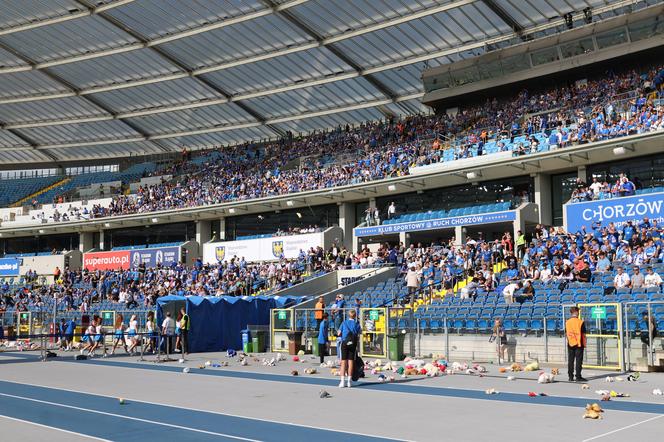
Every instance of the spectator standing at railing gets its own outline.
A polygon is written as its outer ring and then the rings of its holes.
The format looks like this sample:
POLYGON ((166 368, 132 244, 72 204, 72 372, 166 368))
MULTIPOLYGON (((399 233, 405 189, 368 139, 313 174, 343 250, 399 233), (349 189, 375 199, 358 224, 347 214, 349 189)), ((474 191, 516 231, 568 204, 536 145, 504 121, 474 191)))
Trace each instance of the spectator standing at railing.
POLYGON ((389 206, 388 205, 387 215, 387 219, 390 220, 396 218, 396 207, 394 202, 391 202, 389 206))
POLYGON ((409 297, 411 306, 414 304, 416 293, 419 288, 421 284, 422 279, 422 273, 420 268, 418 264, 412 263, 409 266, 406 276, 406 283, 408 290, 409 297))

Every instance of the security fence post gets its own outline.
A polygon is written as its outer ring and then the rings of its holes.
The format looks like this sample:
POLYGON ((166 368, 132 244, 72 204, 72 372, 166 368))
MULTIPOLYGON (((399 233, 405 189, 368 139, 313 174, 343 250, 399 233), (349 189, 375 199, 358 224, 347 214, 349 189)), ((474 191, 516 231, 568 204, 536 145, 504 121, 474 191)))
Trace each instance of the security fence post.
POLYGON ((545 315, 543 318, 543 324, 544 328, 543 332, 544 344, 544 358, 545 362, 549 362, 548 336, 547 323, 547 319, 545 315))
POLYGON ((447 316, 444 317, 444 323, 445 343, 445 349, 446 361, 448 361, 448 363, 450 359, 449 344, 449 338, 448 325, 447 316))

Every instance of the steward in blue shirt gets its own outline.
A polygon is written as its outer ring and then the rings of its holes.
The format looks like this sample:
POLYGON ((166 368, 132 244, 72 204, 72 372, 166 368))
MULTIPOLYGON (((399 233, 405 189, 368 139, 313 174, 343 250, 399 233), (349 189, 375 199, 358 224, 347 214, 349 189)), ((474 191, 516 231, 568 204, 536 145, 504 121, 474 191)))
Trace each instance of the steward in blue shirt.
POLYGON ((318 336, 318 351, 320 359, 320 364, 324 363, 324 358, 327 354, 327 347, 329 336, 329 317, 328 313, 323 313, 323 318, 319 325, 318 336))

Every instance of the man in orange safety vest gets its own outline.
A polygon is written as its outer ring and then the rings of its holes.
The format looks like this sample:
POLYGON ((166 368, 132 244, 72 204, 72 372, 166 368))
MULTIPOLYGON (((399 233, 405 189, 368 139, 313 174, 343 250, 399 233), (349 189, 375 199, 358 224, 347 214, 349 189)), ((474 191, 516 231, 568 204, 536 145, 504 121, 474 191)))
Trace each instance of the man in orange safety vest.
POLYGON ((567 320, 565 326, 568 348, 568 371, 569 381, 586 382, 587 380, 581 376, 583 353, 586 346, 586 331, 584 321, 579 318, 579 308, 574 306, 569 309, 571 317, 567 320), (573 377, 576 372, 576 378, 573 377))

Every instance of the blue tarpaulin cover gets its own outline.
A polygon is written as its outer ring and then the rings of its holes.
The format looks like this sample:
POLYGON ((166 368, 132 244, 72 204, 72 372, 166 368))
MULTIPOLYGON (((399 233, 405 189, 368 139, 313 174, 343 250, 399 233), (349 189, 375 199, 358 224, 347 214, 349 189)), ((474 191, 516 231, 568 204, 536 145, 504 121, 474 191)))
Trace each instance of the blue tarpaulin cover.
POLYGON ((270 325, 270 310, 276 308, 285 308, 301 302, 304 298, 298 297, 237 297, 225 296, 221 297, 179 296, 165 296, 158 299, 158 325, 160 326, 164 316, 162 311, 170 302, 185 302, 186 309, 190 318, 189 345, 190 352, 198 352, 221 351, 229 349, 240 349, 242 345, 241 331, 249 325, 270 325))

